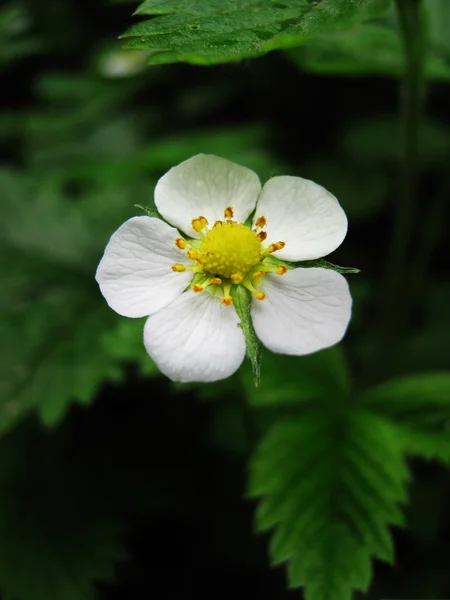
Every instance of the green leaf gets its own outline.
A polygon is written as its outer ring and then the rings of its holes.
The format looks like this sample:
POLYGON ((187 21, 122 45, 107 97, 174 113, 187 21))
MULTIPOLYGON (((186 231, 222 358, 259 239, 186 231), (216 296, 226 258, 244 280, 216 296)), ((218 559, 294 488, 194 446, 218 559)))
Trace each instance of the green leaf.
POLYGON ((360 270, 356 268, 344 267, 339 266, 329 262, 324 259, 317 259, 311 260, 287 263, 285 264, 290 268, 308 268, 317 267, 321 268, 330 269, 342 274, 356 274, 360 273, 360 270))
MULTIPOLYGON (((288 51, 288 56, 304 70, 320 74, 330 74, 356 76, 376 75, 394 77, 402 76, 404 69, 404 52, 402 40, 398 32, 383 25, 377 24, 364 24, 350 30, 319 36, 309 41, 304 47, 288 51)), ((424 68, 426 77, 435 80, 450 80, 450 69, 442 59, 429 51, 425 58, 424 68)))
POLYGON ((233 300, 233 304, 240 320, 240 325, 244 334, 246 345, 247 356, 251 362, 253 374, 253 378, 255 387, 259 385, 261 371, 262 345, 255 333, 251 317, 251 305, 252 299, 249 290, 240 285, 238 286, 233 286, 231 290, 231 295, 233 300))
POLYGON ((360 401, 368 408, 387 417, 399 426, 399 434, 403 439, 407 452, 427 458, 435 458, 448 463, 450 459, 450 372, 439 372, 399 377, 386 382, 361 394, 360 401))
POLYGON ((102 381, 120 379, 122 374, 119 361, 109 355, 101 343, 101 337, 106 330, 113 330, 118 318, 94 296, 94 283, 91 290, 84 284, 85 293, 75 287, 83 281, 76 278, 69 280, 61 276, 59 284, 57 280, 47 283, 40 292, 42 296, 32 302, 23 303, 23 295, 28 289, 24 286, 19 294, 22 306, 10 308, 0 328, 3 361, 0 370, 2 382, 0 409, 0 432, 8 429, 33 409, 47 426, 54 426, 61 420, 72 402, 89 403, 94 397, 102 381), (63 292, 58 285, 67 285, 63 292))
POLYGON ((2 491, 0 498, 0 586, 4 600, 94 600, 98 598, 95 583, 112 580, 115 564, 126 557, 121 540, 124 528, 112 499, 95 478, 75 466, 73 459, 64 458, 64 444, 55 434, 47 435, 36 427, 20 427, 0 441, 0 484, 2 491))
POLYGON ((245 389, 247 401, 256 407, 272 405, 278 406, 288 404, 303 404, 308 401, 324 398, 329 402, 329 398, 345 395, 349 392, 349 385, 348 374, 340 346, 336 346, 310 355, 299 357, 276 354, 264 350, 260 384, 258 388, 254 387, 251 372, 244 365, 239 372, 245 389))
POLYGON ((404 524, 400 504, 405 501, 408 473, 396 431, 388 421, 373 414, 357 410, 348 413, 329 411, 316 411, 294 420, 282 420, 275 425, 260 445, 251 463, 250 495, 262 497, 256 513, 256 528, 261 531, 275 529, 270 542, 270 553, 273 564, 288 562, 288 579, 291 587, 303 586, 306 600, 351 600, 353 590, 366 591, 371 580, 371 557, 393 562, 393 545, 388 526, 404 524))
POLYGON ((192 0, 188 2, 177 0, 160 1, 148 0, 137 9, 138 15, 157 15, 151 20, 144 21, 130 28, 123 36, 131 38, 127 44, 127 48, 151 50, 149 64, 164 64, 176 62, 188 62, 194 64, 210 64, 233 61, 261 56, 272 50, 299 46, 314 36, 348 28, 363 20, 384 14, 390 4, 389 0, 323 0, 319 3, 306 0, 228 0, 192 0))

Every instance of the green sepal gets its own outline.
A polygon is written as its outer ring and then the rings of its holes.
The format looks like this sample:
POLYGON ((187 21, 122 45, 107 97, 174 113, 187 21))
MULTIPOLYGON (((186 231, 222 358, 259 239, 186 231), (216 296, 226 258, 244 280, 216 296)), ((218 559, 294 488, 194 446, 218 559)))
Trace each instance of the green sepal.
POLYGON ((344 275, 349 274, 357 274, 361 272, 359 269, 350 267, 344 267, 336 265, 322 258, 320 259, 294 262, 290 262, 276 261, 290 269, 299 268, 309 268, 316 267, 328 269, 333 270, 344 275))
POLYGON ((247 356, 251 362, 255 387, 257 387, 260 380, 262 353, 262 345, 256 335, 251 318, 251 292, 241 285, 233 285, 231 292, 234 306, 240 320, 240 324, 245 338, 247 356))
POLYGON ((163 221, 165 221, 165 220, 156 208, 152 207, 135 204, 134 206, 139 209, 143 211, 146 215, 153 218, 157 218, 163 221))

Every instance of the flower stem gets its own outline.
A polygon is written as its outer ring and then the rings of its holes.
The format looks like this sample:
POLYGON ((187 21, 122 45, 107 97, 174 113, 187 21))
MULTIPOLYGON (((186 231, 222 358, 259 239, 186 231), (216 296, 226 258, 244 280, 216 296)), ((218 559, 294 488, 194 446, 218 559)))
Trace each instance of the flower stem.
POLYGON ((424 34, 422 24, 422 0, 396 0, 399 22, 403 40, 405 68, 400 97, 400 120, 403 163, 401 167, 401 188, 399 198, 395 206, 394 221, 386 274, 386 294, 387 302, 385 318, 385 330, 390 332, 389 338, 396 329, 399 317, 399 297, 404 297, 405 274, 407 270, 408 256, 411 244, 417 203, 417 188, 419 160, 418 146, 421 112, 424 95, 423 60, 424 52, 424 34))

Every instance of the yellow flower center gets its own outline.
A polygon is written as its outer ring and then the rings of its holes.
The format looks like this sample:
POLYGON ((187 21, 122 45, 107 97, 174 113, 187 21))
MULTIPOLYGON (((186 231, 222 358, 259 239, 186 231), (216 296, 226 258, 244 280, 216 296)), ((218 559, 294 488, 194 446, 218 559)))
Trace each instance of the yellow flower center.
POLYGON ((266 296, 259 288, 266 273, 273 272, 279 275, 285 274, 288 268, 269 258, 270 255, 284 248, 286 244, 282 241, 273 242, 266 247, 261 247, 267 237, 267 232, 261 231, 266 225, 266 218, 262 216, 258 217, 253 230, 241 223, 233 221, 234 209, 229 205, 224 211, 224 221, 217 220, 209 230, 207 218, 201 215, 191 220, 192 227, 199 235, 199 240, 188 241, 183 238, 175 238, 175 245, 182 251, 186 251, 186 255, 193 263, 191 267, 179 262, 172 265, 172 270, 178 274, 189 270, 194 274, 190 286, 194 292, 201 293, 207 289, 214 296, 219 296, 226 307, 233 303, 231 292, 234 285, 242 285, 250 291, 257 300, 264 300, 266 296))
POLYGON ((263 258, 261 254, 261 241, 253 231, 242 223, 231 221, 217 221, 214 225, 205 235, 199 248, 203 269, 205 273, 225 278, 231 278, 233 274, 247 275, 253 267, 259 263, 263 258))

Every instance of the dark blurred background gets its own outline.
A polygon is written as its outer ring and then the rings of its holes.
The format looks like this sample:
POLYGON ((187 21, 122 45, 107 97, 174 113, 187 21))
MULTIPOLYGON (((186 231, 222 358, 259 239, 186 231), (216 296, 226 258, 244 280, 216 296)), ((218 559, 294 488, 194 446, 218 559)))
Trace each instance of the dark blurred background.
MULTIPOLYGON (((247 460, 261 431, 252 431, 243 408, 250 385, 247 365, 229 381, 215 385, 176 385, 159 376, 141 344, 143 322, 123 319, 109 311, 94 282, 95 270, 109 236, 123 220, 139 212, 133 204, 150 204, 156 180, 172 166, 199 152, 214 153, 254 169, 263 180, 280 173, 314 179, 337 196, 349 217, 349 235, 331 261, 363 270, 350 281, 355 304, 353 321, 343 347, 357 389, 399 374, 448 368, 450 352, 448 199, 450 194, 450 65, 436 54, 429 58, 426 109, 421 126, 416 210, 411 259, 397 283, 394 341, 379 336, 387 299, 383 279, 388 265, 395 204, 400 193, 401 136, 398 121, 399 77, 403 63, 400 43, 360 55, 343 45, 341 56, 318 43, 294 51, 272 53, 260 59, 210 67, 179 65, 147 68, 145 52, 123 51, 117 38, 132 23, 136 2, 12 0, 0 4, 0 215, 0 364, 0 585, 4 600, 114 600, 141 597, 228 598, 233 594, 262 599, 294 598, 300 591, 287 591, 284 567, 269 568, 266 536, 251 534, 254 503, 245 497, 247 460)), ((450 477, 440 465, 416 461, 407 516, 408 530, 395 532, 397 563, 393 568, 377 563, 370 598, 441 598, 450 597, 450 477)), ((274 378, 280 364, 267 357, 266 379, 274 378)), ((293 373, 286 387, 301 385, 293 373)))

